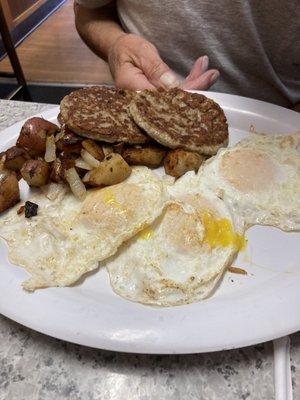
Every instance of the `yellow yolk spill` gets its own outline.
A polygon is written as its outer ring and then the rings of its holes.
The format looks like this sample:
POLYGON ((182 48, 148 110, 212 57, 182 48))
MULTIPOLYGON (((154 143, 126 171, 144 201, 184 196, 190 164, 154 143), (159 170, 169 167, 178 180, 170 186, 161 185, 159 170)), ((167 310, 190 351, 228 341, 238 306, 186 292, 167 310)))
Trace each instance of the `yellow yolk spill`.
POLYGON ((143 240, 149 240, 154 234, 154 233, 153 229, 149 226, 145 228, 138 233, 139 238, 143 240))
POLYGON ((227 219, 224 218, 220 219, 215 219, 210 213, 206 212, 201 217, 202 222, 205 230, 204 240, 203 241, 208 244, 211 248, 220 247, 225 247, 232 246, 238 251, 244 249, 246 245, 245 237, 234 232, 231 222, 227 219))
POLYGON ((105 203, 113 206, 114 207, 122 210, 122 206, 121 205, 116 199, 113 192, 109 189, 104 189, 103 198, 103 199, 105 203))

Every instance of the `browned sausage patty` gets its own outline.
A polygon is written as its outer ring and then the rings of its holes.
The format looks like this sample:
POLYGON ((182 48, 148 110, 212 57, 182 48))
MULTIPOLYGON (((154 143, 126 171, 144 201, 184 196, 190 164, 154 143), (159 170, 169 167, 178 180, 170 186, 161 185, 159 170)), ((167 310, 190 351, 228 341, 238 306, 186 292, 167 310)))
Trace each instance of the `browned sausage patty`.
POLYGON ((161 89, 155 90, 147 90, 137 93, 130 105, 130 112, 135 122, 143 129, 155 140, 165 146, 171 148, 182 148, 187 150, 209 155, 215 154, 220 147, 228 146, 228 124, 224 113, 220 106, 212 100, 203 95, 195 93, 190 93, 177 88, 168 90, 161 89))
POLYGON ((131 117, 129 111, 129 104, 132 98, 131 92, 104 87, 99 87, 95 86, 77 90, 64 97, 60 104, 60 119, 64 121, 70 130, 82 136, 111 143, 118 142, 123 142, 135 144, 144 143, 148 141, 148 137, 135 123, 131 117))

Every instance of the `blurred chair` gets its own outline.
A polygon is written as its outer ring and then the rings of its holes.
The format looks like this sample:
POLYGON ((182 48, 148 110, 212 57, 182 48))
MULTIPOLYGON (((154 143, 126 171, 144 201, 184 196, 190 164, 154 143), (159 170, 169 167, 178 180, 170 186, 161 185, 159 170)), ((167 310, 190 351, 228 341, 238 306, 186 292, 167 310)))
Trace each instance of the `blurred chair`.
POLYGON ((0 72, 0 78, 15 78, 18 84, 16 88, 9 93, 6 97, 6 99, 12 100, 14 99, 31 101, 30 95, 24 74, 12 40, 11 36, 5 17, 2 7, 0 2, 0 33, 2 38, 3 44, 10 61, 12 68, 14 72, 0 72))

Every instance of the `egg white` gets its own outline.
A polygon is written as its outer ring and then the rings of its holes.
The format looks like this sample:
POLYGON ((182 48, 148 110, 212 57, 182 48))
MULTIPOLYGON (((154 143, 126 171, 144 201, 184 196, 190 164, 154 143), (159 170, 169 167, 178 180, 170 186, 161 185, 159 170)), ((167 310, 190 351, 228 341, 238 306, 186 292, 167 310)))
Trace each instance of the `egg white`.
POLYGON ((224 200, 234 214, 243 219, 247 227, 257 224, 274 226, 286 231, 300 230, 300 155, 297 149, 300 139, 300 133, 288 136, 278 136, 251 134, 252 135, 231 148, 219 150, 216 156, 208 160, 198 173, 199 184, 211 190, 224 200))
POLYGON ((0 218, 0 235, 7 243, 9 260, 13 263, 24 268, 32 276, 22 284, 26 290, 32 291, 38 288, 57 286, 67 286, 73 284, 82 276, 98 267, 98 262, 115 253, 121 244, 153 221, 162 212, 166 199, 165 187, 161 179, 146 167, 136 167, 127 180, 117 185, 100 189, 89 190, 83 203, 77 199, 61 185, 60 193, 55 196, 46 196, 41 192, 32 196, 29 200, 39 205, 38 215, 29 219, 17 214, 20 205, 16 206, 0 218))
POLYGON ((193 193, 189 190, 197 180, 194 174, 190 173, 178 181, 178 185, 169 188, 172 198, 168 203, 160 217, 150 226, 122 245, 116 255, 107 260, 103 264, 108 270, 112 287, 116 293, 127 299, 137 302, 159 306, 169 306, 185 304, 200 300, 208 296, 217 284, 223 272, 230 263, 238 250, 233 242, 223 246, 217 241, 213 246, 207 239, 206 228, 202 220, 202 215, 209 214, 211 221, 221 221, 226 220, 231 227, 234 236, 238 230, 237 225, 225 204, 219 198, 208 191, 200 193, 193 193))
POLYGON ((213 292, 226 268, 232 261, 239 249, 235 241, 235 236, 242 237, 249 226, 256 224, 270 225, 287 230, 300 230, 300 157, 297 149, 300 139, 300 134, 279 137, 252 134, 250 138, 242 141, 232 148, 222 149, 202 166, 197 174, 189 172, 175 182, 169 177, 160 177, 145 167, 136 167, 129 178, 120 184, 105 188, 89 190, 86 198, 82 203, 74 197, 65 186, 54 185, 56 189, 46 195, 40 192, 31 196, 29 200, 39 205, 38 215, 29 219, 17 214, 18 205, 0 217, 0 236, 7 242, 9 261, 26 269, 31 277, 22 286, 29 291, 50 286, 68 286, 76 282, 87 273, 98 268, 99 262, 107 268, 113 290, 124 298, 141 303, 162 306, 170 306, 190 303, 207 297, 213 292), (206 215, 213 227, 213 234, 208 234, 208 226, 205 222, 206 215), (231 239, 227 244, 228 226, 231 239), (220 225, 214 225, 216 221, 221 221, 220 225), (222 222, 226 221, 224 230, 222 222))

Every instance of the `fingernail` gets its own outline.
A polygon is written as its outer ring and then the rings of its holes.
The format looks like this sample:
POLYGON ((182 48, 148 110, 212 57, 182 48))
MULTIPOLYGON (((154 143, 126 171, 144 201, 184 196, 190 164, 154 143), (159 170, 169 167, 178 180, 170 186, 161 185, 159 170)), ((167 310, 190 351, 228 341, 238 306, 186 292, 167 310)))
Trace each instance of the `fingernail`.
POLYGON ((205 72, 206 72, 206 71, 208 68, 209 60, 208 55, 207 57, 206 55, 202 57, 201 67, 200 68, 201 74, 205 72))
POLYGON ((220 75, 221 74, 217 71, 216 71, 211 75, 210 79, 210 83, 211 85, 215 83, 219 77, 220 75))
POLYGON ((168 71, 161 75, 160 80, 164 86, 169 87, 173 87, 179 84, 179 82, 176 75, 172 72, 168 71))

